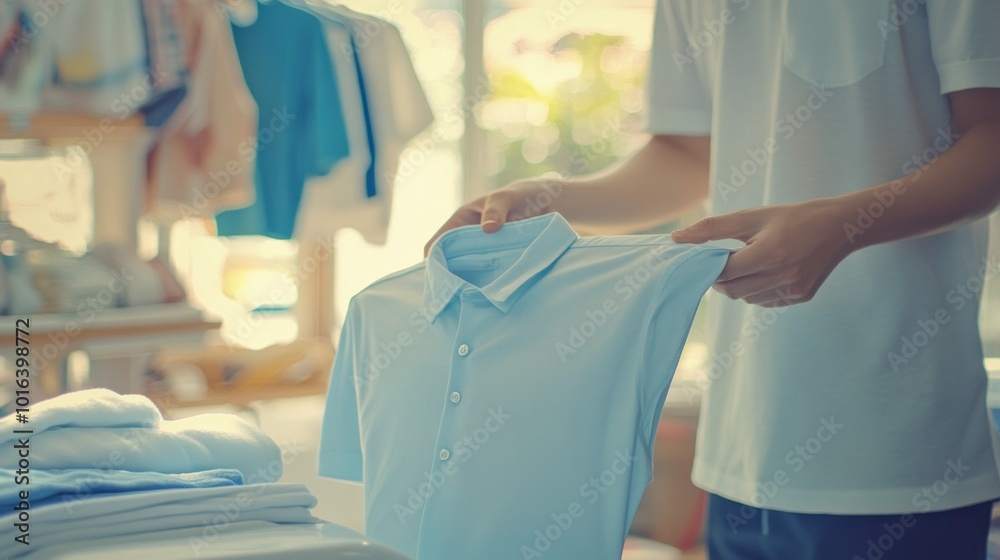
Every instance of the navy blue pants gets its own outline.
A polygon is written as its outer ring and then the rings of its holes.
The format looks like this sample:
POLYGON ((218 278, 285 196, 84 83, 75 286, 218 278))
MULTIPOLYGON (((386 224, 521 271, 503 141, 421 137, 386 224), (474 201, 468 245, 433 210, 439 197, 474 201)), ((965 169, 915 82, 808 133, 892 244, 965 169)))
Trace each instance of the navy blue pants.
POLYGON ((801 514, 759 509, 712 495, 709 500, 707 527, 709 560, 982 560, 987 557, 987 540, 991 515, 992 501, 950 510, 908 515, 843 515, 801 514))

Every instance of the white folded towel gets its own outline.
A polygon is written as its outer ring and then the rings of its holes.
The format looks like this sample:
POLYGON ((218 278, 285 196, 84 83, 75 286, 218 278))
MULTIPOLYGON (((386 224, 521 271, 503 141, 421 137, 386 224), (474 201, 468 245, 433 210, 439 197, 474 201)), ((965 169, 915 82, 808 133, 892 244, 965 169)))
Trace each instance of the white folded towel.
POLYGON ((14 558, 41 553, 45 548, 73 542, 83 547, 124 535, 139 535, 146 532, 203 526, 208 535, 224 532, 230 524, 246 521, 266 521, 278 523, 315 523, 319 521, 308 512, 317 501, 303 484, 260 484, 247 486, 149 491, 97 497, 76 502, 70 508, 60 504, 51 504, 31 510, 30 547, 15 542, 16 531, 14 515, 0 516, 0 558, 14 558))
POLYGON ((54 429, 68 427, 96 428, 119 427, 155 427, 161 422, 162 416, 154 404, 146 397, 139 395, 121 395, 106 389, 90 389, 65 394, 31 405, 27 423, 18 423, 15 413, 0 419, 0 439, 0 446, 6 448, 8 443, 15 441, 13 429, 31 429, 35 435, 54 429))
MULTIPOLYGON (((278 481, 283 470, 280 450, 276 443, 262 431, 236 416, 228 414, 202 414, 174 421, 161 421, 157 427, 107 428, 71 427, 50 429, 31 437, 31 468, 36 469, 63 469, 90 468, 173 474, 219 469, 235 469, 240 471, 248 484, 278 481)), ((16 449, 10 445, 0 447, 0 465, 14 465, 17 461, 16 449)))

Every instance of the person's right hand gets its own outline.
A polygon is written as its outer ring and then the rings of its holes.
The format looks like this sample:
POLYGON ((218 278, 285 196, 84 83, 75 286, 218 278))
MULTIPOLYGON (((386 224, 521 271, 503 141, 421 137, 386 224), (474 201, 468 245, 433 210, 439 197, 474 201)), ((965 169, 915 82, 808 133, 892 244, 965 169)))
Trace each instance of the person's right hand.
POLYGON ((552 205, 561 193, 563 188, 559 179, 527 179, 514 182, 508 186, 475 199, 460 207, 437 231, 427 243, 424 249, 425 258, 436 239, 449 230, 463 226, 479 224, 485 233, 495 233, 507 222, 520 220, 556 211, 552 205))

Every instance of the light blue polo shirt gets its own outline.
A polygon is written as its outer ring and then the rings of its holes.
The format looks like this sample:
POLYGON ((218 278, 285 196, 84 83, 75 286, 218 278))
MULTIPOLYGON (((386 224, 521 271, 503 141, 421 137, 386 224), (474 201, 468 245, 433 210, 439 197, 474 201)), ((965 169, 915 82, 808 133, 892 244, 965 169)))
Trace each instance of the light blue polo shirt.
POLYGON ((717 247, 674 244, 667 235, 579 237, 559 214, 551 214, 504 225, 498 233, 485 235, 477 225, 452 230, 437 240, 425 262, 381 279, 352 298, 333 369, 322 433, 319 467, 320 475, 364 483, 366 535, 421 560, 541 558, 565 559, 618 558, 634 514, 651 475, 651 446, 664 398, 699 301, 724 267, 730 251, 717 247))

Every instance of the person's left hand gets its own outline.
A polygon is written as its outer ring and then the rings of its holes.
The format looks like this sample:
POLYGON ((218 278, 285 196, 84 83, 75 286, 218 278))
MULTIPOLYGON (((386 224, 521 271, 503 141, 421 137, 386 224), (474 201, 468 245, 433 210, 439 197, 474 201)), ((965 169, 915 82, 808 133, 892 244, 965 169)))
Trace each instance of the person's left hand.
POLYGON ((702 243, 713 240, 738 239, 747 245, 731 255, 725 268, 713 287, 727 297, 766 307, 780 307, 806 302, 812 299, 831 271, 854 249, 845 233, 844 224, 847 220, 843 204, 835 199, 820 199, 801 203, 755 208, 703 219, 689 226, 672 232, 673 241, 681 243, 702 243))

